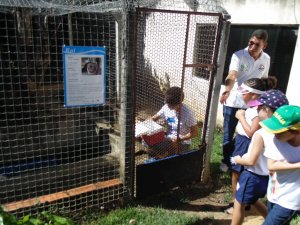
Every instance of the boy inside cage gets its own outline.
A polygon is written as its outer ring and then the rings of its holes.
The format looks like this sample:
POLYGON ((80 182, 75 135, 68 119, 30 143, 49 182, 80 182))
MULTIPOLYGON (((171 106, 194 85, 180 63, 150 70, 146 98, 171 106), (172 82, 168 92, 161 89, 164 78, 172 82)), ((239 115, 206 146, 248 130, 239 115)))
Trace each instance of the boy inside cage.
POLYGON ((148 123, 152 128, 156 126, 155 130, 156 130, 155 134, 142 136, 143 141, 148 145, 148 152, 149 156, 153 159, 157 159, 164 158, 168 156, 185 152, 189 150, 191 143, 191 139, 198 135, 198 130, 196 118, 193 111, 185 104, 183 102, 184 98, 184 94, 180 87, 175 86, 168 89, 165 94, 165 103, 159 111, 153 116, 152 116, 150 121, 144 121, 144 124, 148 123), (161 123, 156 125, 153 121, 161 123))

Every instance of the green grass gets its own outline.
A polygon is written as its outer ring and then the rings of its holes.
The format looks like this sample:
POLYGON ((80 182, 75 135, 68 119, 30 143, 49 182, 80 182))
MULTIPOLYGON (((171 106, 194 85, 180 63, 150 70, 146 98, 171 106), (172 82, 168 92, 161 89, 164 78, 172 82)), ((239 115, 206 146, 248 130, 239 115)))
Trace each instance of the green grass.
MULTIPOLYGON (((218 179, 213 179, 217 181, 218 182, 214 184, 219 187, 222 186, 227 185, 231 185, 231 181, 230 172, 224 173, 220 172, 219 166, 222 159, 222 141, 223 135, 220 129, 218 128, 217 128, 214 134, 214 138, 213 143, 211 155, 210 167, 211 177, 217 178, 218 179)), ((230 192, 228 198, 229 203, 232 199, 231 192, 230 192)))
MULTIPOLYGON (((103 212, 97 213, 93 213, 81 218, 82 219, 75 224, 86 225, 136 225, 154 225, 170 225, 168 224, 177 225, 218 225, 219 222, 214 220, 213 218, 201 218, 194 216, 185 214, 181 212, 174 210, 169 210, 158 207, 146 207, 138 205, 130 206, 113 210, 107 213, 103 212)), ((291 225, 300 225, 300 216, 298 216, 291 221, 291 225)))
POLYGON ((221 161, 222 157, 222 133, 218 130, 216 130, 214 134, 213 144, 212 148, 211 159, 211 171, 214 172, 218 172, 219 170, 219 165, 221 161))
POLYGON ((105 215, 99 215, 98 219, 89 220, 81 224, 84 225, 124 225, 133 224, 154 225, 152 224, 161 225, 171 224, 174 225, 193 225, 202 224, 209 219, 201 220, 197 217, 193 216, 187 216, 182 213, 174 211, 170 211, 160 208, 148 208, 140 206, 136 206, 134 207, 129 207, 121 209, 117 209, 105 215))

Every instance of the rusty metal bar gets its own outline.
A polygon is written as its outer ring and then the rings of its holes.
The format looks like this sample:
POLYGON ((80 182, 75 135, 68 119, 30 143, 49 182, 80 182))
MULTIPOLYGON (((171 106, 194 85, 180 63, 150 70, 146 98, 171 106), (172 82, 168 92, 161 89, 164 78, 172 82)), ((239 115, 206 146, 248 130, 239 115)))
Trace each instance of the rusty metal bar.
POLYGON ((64 191, 59 192, 34 198, 24 200, 15 202, 8 203, 3 205, 4 210, 8 212, 17 210, 23 208, 31 207, 35 205, 53 202, 59 200, 66 198, 89 192, 106 188, 122 184, 122 182, 118 179, 111 179, 113 180, 104 181, 75 188, 64 191))

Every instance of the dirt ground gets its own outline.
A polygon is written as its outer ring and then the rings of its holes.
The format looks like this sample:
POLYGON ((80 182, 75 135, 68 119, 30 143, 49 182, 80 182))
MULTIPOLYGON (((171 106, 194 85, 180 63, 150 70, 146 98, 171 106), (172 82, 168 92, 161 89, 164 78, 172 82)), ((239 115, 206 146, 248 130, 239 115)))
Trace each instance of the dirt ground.
MULTIPOLYGON (((230 225, 232 216, 223 212, 228 205, 229 198, 231 189, 229 184, 221 187, 217 187, 213 184, 205 185, 198 183, 187 187, 180 188, 176 188, 171 191, 154 196, 144 200, 142 204, 148 207, 154 206, 158 206, 165 209, 174 211, 174 210, 196 216, 197 216, 206 220, 203 221, 203 225, 230 225)), ((248 225, 258 225, 263 223, 263 216, 262 218, 252 206, 251 209, 246 212, 246 216, 243 224, 248 225)))
MULTIPOLYGON (((212 224, 226 225, 230 225, 232 216, 226 213, 224 213, 224 209, 229 205, 224 202, 225 196, 228 191, 229 187, 224 187, 218 190, 215 190, 207 195, 199 198, 196 198, 188 202, 187 210, 182 209, 186 213, 198 216, 201 218, 209 218, 213 219, 214 223, 212 224)), ((253 206, 249 211, 246 211, 246 216, 243 224, 248 225, 258 225, 263 223, 263 217, 258 214, 258 213, 253 206)), ((201 188, 198 189, 201 190, 201 188)))

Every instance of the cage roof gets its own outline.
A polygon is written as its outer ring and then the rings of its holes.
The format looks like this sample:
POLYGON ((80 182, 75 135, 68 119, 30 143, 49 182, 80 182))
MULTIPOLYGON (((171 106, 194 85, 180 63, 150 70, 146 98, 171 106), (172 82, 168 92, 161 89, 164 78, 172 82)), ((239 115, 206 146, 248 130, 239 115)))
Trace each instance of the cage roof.
POLYGON ((228 14, 224 8, 221 0, 0 0, 0 7, 2 11, 6 11, 11 10, 11 7, 23 7, 30 8, 32 14, 45 15, 60 15, 77 12, 84 12, 105 13, 109 12, 134 11, 137 7, 141 7, 157 9, 176 10, 188 11, 205 12, 214 12, 219 13, 228 14))

